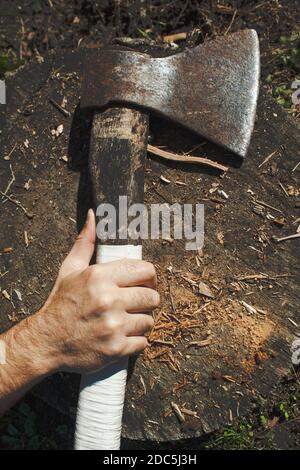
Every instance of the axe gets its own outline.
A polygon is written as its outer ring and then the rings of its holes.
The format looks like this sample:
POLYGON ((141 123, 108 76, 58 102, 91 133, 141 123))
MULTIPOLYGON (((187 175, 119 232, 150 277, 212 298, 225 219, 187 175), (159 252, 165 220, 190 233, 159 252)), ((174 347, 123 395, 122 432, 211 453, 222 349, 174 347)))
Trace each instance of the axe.
MULTIPOLYGON (((95 207, 106 202, 119 209, 119 196, 127 196, 127 205, 143 203, 144 179, 144 167, 147 145, 149 114, 154 113, 185 127, 242 158, 246 155, 254 124, 259 85, 259 45, 255 30, 245 30, 207 42, 192 49, 164 58, 154 58, 146 54, 133 51, 104 48, 91 50, 88 55, 82 87, 81 107, 94 110, 90 144, 89 169, 93 186, 95 207)), ((75 449, 119 450, 128 360, 124 359, 96 373, 82 375, 76 422, 75 449)), ((97 264, 123 258, 142 259, 142 248, 139 240, 120 224, 115 239, 98 239, 97 264)), ((118 216, 122 219, 120 208, 118 216)))

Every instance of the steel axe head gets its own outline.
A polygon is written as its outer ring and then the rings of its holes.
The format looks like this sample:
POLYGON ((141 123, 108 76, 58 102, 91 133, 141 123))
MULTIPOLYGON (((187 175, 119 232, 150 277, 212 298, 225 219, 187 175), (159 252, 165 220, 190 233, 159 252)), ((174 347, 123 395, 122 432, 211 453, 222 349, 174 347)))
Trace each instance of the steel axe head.
POLYGON ((254 125, 259 86, 260 59, 257 33, 253 30, 242 31, 209 41, 192 49, 163 58, 154 58, 148 55, 133 51, 102 48, 90 50, 87 56, 82 91, 81 106, 86 108, 101 108, 111 104, 119 103, 134 105, 157 113, 197 133, 207 139, 242 157, 246 155, 254 125))

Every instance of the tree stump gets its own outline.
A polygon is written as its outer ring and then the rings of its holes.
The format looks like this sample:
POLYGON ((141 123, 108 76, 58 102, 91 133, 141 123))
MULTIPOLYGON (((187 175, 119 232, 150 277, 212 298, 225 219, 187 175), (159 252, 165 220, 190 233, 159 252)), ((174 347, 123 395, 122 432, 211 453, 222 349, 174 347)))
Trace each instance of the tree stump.
MULTIPOLYGON (((233 167, 224 175, 205 167, 166 163, 158 158, 148 159, 145 177, 145 200, 147 204, 170 202, 205 205, 205 245, 200 253, 185 251, 184 240, 145 240, 143 257, 157 266, 162 304, 156 315, 156 329, 152 334, 152 348, 133 364, 128 383, 124 419, 123 436, 134 440, 167 441, 198 437, 215 430, 250 412, 261 397, 267 397, 280 379, 291 367, 291 344, 300 324, 299 309, 299 239, 276 243, 273 238, 295 233, 299 222, 299 167, 294 169, 300 158, 300 133, 291 120, 263 91, 259 101, 257 122, 248 156, 240 167, 233 167), (206 287, 210 288, 211 298, 201 294, 206 287), (168 178, 169 184, 160 179, 161 174, 168 178)), ((92 202, 87 163, 91 115, 81 112, 79 104, 83 51, 50 55, 41 63, 28 64, 8 79, 7 126, 0 136, 1 166, 1 307, 0 325, 2 332, 38 309, 48 296, 61 262, 69 250, 92 202), (63 114, 53 102, 61 104, 63 100, 70 115, 63 114)), ((151 143, 182 153, 197 148, 193 152, 231 165, 230 155, 184 130, 151 115, 151 143)), ((65 413, 75 413, 79 379, 76 375, 58 374, 40 384, 34 391, 46 401, 65 413)))

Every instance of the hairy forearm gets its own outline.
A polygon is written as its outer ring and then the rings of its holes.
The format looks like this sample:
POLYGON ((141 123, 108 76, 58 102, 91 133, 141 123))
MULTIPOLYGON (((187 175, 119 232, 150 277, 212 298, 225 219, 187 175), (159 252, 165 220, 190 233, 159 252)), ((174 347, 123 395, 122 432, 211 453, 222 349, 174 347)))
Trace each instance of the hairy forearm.
POLYGON ((0 336, 0 340, 4 343, 5 351, 5 363, 0 365, 0 415, 6 412, 25 393, 33 386, 45 377, 55 371, 55 362, 52 358, 48 339, 45 334, 44 321, 39 313, 38 313, 24 320, 0 336))

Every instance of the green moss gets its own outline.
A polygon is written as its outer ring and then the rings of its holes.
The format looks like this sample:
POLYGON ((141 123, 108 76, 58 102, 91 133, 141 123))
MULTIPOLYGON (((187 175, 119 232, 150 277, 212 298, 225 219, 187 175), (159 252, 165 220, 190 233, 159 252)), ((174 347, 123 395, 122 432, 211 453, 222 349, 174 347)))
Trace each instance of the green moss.
POLYGON ((6 72, 10 72, 15 70, 19 68, 20 66, 24 64, 24 61, 7 56, 0 56, 0 74, 5 74, 6 72))
POLYGON ((244 419, 241 419, 239 423, 235 425, 229 426, 220 433, 211 438, 211 439, 206 445, 206 449, 213 449, 236 450, 253 449, 257 448, 255 442, 254 433, 253 429, 252 424, 244 419))

